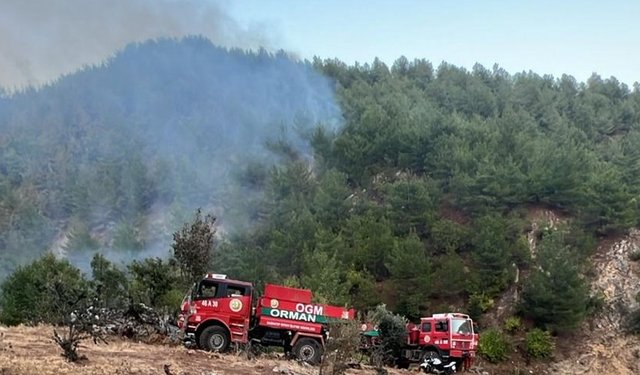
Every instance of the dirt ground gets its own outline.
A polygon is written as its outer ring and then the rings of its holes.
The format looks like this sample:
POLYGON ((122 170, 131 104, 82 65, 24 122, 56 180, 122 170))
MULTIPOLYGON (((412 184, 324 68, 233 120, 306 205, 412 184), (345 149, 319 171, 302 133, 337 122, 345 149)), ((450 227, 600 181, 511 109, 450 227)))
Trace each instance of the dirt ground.
MULTIPOLYGON (((88 358, 79 364, 69 363, 61 356, 59 346, 52 340, 53 327, 22 327, 0 328, 3 338, 0 344, 0 375, 54 375, 61 374, 114 375, 136 374, 141 375, 165 375, 164 366, 170 365, 171 374, 180 375, 243 375, 276 374, 274 367, 283 367, 299 375, 316 375, 319 371, 317 367, 303 366, 296 362, 262 357, 258 359, 248 360, 245 356, 233 354, 223 355, 188 349, 181 346, 152 345, 110 338, 109 345, 102 344, 96 345, 89 339, 79 350, 79 354, 84 355, 88 358)), ((372 369, 349 370, 349 374, 368 375, 377 373, 372 369)), ((389 375, 404 373, 397 370, 388 369, 389 375)))

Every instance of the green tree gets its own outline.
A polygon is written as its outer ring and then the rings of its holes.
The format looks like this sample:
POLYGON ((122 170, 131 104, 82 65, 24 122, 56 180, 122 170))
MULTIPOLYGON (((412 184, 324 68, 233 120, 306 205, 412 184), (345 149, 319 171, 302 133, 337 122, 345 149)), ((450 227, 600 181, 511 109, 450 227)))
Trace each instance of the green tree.
POLYGON ((162 307, 161 303, 163 299, 176 285, 177 279, 175 270, 169 262, 166 262, 159 258, 148 258, 141 261, 134 260, 128 267, 133 277, 131 288, 132 295, 135 301, 148 304, 153 307, 162 307))
POLYGON ((89 292, 88 283, 79 270, 71 265, 67 260, 56 258, 52 253, 47 253, 40 258, 24 266, 20 266, 7 278, 3 281, 0 293, 0 304, 3 308, 0 312, 0 321, 7 325, 47 323, 57 324, 63 322, 70 311, 81 300, 87 298, 89 292))
POLYGON ((433 182, 425 179, 415 178, 410 178, 406 181, 398 181, 385 187, 386 199, 388 203, 388 217, 394 224, 396 234, 401 235, 408 235, 411 231, 415 231, 420 237, 424 237, 427 231, 428 224, 433 221, 438 201, 438 197, 436 187, 433 182))
POLYGON ((565 331, 574 329, 580 325, 586 314, 589 297, 589 289, 587 281, 583 278, 584 264, 584 259, 579 250, 567 244, 566 238, 567 236, 566 229, 549 230, 536 247, 536 267, 525 286, 522 295, 523 301, 520 308, 522 315, 533 320, 540 326, 559 331, 565 331))
POLYGON ((473 262, 474 277, 471 289, 478 292, 482 292, 494 297, 508 285, 514 270, 512 267, 512 244, 509 240, 506 223, 502 217, 491 215, 480 218, 475 221, 474 225, 477 229, 474 237, 473 262))
POLYGON ((438 297, 454 297, 459 295, 467 289, 467 283, 469 276, 469 271, 465 265, 463 259, 458 253, 450 249, 447 253, 435 259, 433 269, 433 286, 431 296, 438 297))
POLYGON ((388 263, 388 259, 394 248, 394 237, 391 230, 391 223, 385 218, 377 218, 373 212, 370 211, 363 215, 352 216, 346 223, 342 233, 345 241, 349 250, 342 255, 344 264, 353 264, 356 269, 364 269, 371 273, 376 280, 381 280, 389 277, 388 263))
POLYGON ((396 240, 388 261, 388 267, 391 273, 391 279, 397 292, 398 306, 398 313, 405 316, 409 319, 416 319, 422 316, 422 312, 426 307, 425 302, 432 289, 432 278, 433 272, 431 263, 427 255, 423 244, 414 232, 406 238, 396 240))
POLYGON ((326 252, 318 251, 312 252, 306 251, 303 260, 303 272, 300 278, 300 283, 302 287, 313 291, 313 295, 316 303, 326 304, 347 305, 347 298, 348 286, 343 280, 341 273, 342 265, 338 263, 336 256, 326 252))
POLYGON ((206 215, 203 219, 201 209, 197 209, 193 223, 185 223, 180 231, 176 231, 173 235, 173 242, 172 247, 175 258, 180 268, 186 285, 190 284, 203 276, 212 265, 216 227, 215 228, 216 218, 210 215, 206 215))
POLYGON ((115 250, 128 251, 138 251, 144 249, 144 241, 140 237, 140 232, 136 226, 134 221, 124 220, 118 223, 114 236, 113 247, 115 250))
POLYGON ((381 301, 377 293, 375 281, 371 274, 364 270, 358 271, 352 268, 347 271, 346 276, 347 283, 349 287, 349 293, 351 304, 356 311, 366 311, 381 303, 381 301))
POLYGON ((100 246, 99 242, 92 236, 90 231, 86 224, 81 222, 75 222, 71 231, 69 235, 68 241, 64 247, 66 251, 73 252, 82 252, 94 250, 97 250, 100 246))
POLYGON ((128 291, 128 281, 124 270, 120 270, 100 253, 96 253, 91 261, 92 277, 91 285, 97 297, 98 303, 103 307, 113 308, 114 307, 121 307, 125 305, 128 291))

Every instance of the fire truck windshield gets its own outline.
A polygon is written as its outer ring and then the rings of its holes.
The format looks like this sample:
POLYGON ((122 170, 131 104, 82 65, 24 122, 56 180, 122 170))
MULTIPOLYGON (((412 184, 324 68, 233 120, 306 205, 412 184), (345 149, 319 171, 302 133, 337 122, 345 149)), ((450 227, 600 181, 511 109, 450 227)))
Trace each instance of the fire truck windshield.
POLYGON ((452 324, 452 332, 455 334, 473 334, 473 329, 471 320, 467 319, 457 319, 455 318, 451 320, 452 324))

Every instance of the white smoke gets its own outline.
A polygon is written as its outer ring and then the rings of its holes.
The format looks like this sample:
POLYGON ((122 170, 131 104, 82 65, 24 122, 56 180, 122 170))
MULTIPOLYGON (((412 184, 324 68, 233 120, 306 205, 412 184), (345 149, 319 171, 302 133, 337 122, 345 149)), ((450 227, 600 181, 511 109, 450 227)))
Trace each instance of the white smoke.
POLYGON ((203 35, 217 45, 247 49, 256 49, 260 47, 271 50, 270 40, 276 39, 269 29, 253 26, 249 29, 244 29, 228 16, 218 1, 212 0, 1 0, 0 5, 0 87, 14 89, 30 85, 37 86, 55 79, 61 75, 75 71, 85 65, 98 64, 129 43, 160 37, 182 37, 188 35, 203 35))

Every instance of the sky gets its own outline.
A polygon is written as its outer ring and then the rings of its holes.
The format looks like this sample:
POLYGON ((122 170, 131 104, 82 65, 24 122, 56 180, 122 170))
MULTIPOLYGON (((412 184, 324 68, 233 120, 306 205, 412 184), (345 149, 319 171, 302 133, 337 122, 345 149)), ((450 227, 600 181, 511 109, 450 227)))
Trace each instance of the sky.
POLYGON ((559 77, 565 72, 583 83, 595 72, 603 78, 615 77, 629 86, 640 80, 640 34, 637 26, 640 15, 640 0, 570 0, 560 1, 538 0, 475 0, 233 0, 0 0, 0 87, 11 89, 41 84, 88 65, 99 64, 129 43, 160 37, 179 37, 193 34, 204 35, 221 46, 254 49, 262 46, 271 51, 282 49, 302 58, 337 58, 348 64, 371 62, 377 57, 390 66, 398 57, 425 58, 435 66, 444 61, 470 69, 478 62, 490 70, 496 63, 511 74, 527 71, 559 77))
POLYGON ((595 72, 603 78, 615 77, 631 87, 635 81, 640 82, 640 5, 639 0, 575 1, 508 1, 504 0, 482 1, 450 0, 446 1, 412 0, 377 1, 335 0, 312 1, 308 0, 229 0, 224 2, 233 18, 242 25, 262 24, 276 38, 274 42, 302 57, 338 58, 348 64, 370 62, 376 57, 390 65, 402 54, 410 59, 425 58, 436 66, 443 61, 470 69, 478 62, 490 70, 496 63, 511 74, 530 70, 541 75, 550 74, 558 78, 563 74, 570 74, 583 83, 595 72))

